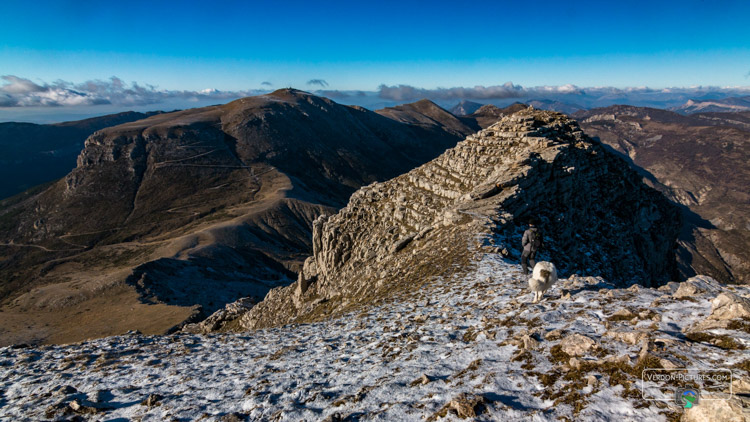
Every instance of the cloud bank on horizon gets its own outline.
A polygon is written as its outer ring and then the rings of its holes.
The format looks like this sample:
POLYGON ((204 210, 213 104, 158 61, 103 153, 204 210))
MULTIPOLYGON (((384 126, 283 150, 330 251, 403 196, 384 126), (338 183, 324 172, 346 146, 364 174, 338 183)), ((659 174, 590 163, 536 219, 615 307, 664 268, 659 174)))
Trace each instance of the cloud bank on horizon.
MULTIPOLYGON (((670 107, 681 104, 690 99, 708 98, 712 99, 750 95, 750 87, 727 87, 705 86, 656 89, 645 87, 619 88, 613 87, 580 87, 572 85, 526 87, 510 82, 501 85, 426 89, 407 85, 391 85, 381 84, 376 91, 348 91, 320 89, 313 93, 341 101, 366 106, 379 107, 418 100, 426 98, 444 105, 462 100, 471 100, 500 103, 512 101, 545 100, 566 102, 584 108, 617 104, 648 105, 660 107, 670 107)), ((240 91, 224 91, 209 89, 199 91, 179 90, 161 90, 154 86, 135 82, 129 84, 114 76, 107 80, 92 80, 77 84, 61 80, 50 83, 43 82, 37 83, 25 78, 12 75, 0 76, 4 83, 0 88, 0 108, 97 106, 104 105, 127 107, 154 105, 169 102, 182 101, 187 108, 192 103, 210 101, 220 102, 269 92, 270 82, 261 83, 262 88, 240 91)), ((307 84, 327 88, 329 83, 322 79, 310 79, 307 84)))
POLYGON ((424 98, 436 100, 465 100, 534 99, 569 97, 611 98, 617 96, 648 96, 681 97, 693 95, 701 96, 710 93, 724 93, 732 95, 750 95, 750 87, 723 87, 713 86, 679 87, 656 89, 645 87, 630 87, 626 88, 606 87, 580 87, 570 84, 555 86, 549 86, 525 87, 508 82, 502 85, 490 86, 460 87, 428 89, 417 88, 409 85, 398 85, 394 86, 380 85, 378 89, 378 94, 380 98, 396 101, 412 101, 424 98))
POLYGON ((384 84, 379 86, 378 91, 381 98, 397 101, 410 101, 425 98, 440 100, 472 99, 479 100, 488 100, 512 98, 524 98, 534 93, 549 94, 571 94, 580 93, 581 89, 573 85, 552 86, 538 87, 527 89, 520 85, 516 85, 511 82, 504 83, 506 84, 486 87, 482 86, 427 89, 418 88, 408 85, 388 86, 384 84))
POLYGON ((128 84, 114 76, 107 80, 92 80, 77 84, 70 82, 59 80, 52 83, 36 83, 31 80, 12 75, 0 76, 5 82, 0 88, 0 107, 50 107, 111 105, 126 106, 137 106, 162 103, 169 100, 183 100, 187 102, 207 100, 229 100, 269 92, 265 90, 225 91, 210 89, 198 91, 160 90, 149 84, 142 85, 135 82, 128 84))

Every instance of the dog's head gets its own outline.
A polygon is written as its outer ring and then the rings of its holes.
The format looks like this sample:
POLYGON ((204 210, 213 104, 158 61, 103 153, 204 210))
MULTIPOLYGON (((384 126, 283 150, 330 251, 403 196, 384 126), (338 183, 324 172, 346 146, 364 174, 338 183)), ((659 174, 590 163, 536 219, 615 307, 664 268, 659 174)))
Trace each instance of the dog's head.
POLYGON ((547 283, 549 280, 551 273, 550 271, 545 269, 541 269, 539 272, 541 276, 545 283, 547 283))

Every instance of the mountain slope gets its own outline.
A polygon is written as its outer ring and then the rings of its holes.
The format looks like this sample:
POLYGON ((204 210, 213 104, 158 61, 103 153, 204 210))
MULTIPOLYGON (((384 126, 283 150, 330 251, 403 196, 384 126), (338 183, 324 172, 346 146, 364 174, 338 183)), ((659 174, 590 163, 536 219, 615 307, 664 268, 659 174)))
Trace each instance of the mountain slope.
POLYGON ((77 121, 43 125, 16 122, 0 123, 0 178, 4 181, 0 187, 0 199, 10 197, 34 186, 60 178, 75 167, 76 158, 82 149, 86 138, 97 130, 145 118, 156 113, 126 112, 77 121))
POLYGON ((482 106, 474 112, 469 115, 461 117, 461 120, 478 130, 485 128, 497 122, 504 116, 512 114, 516 112, 527 108, 529 106, 517 102, 501 109, 491 104, 482 106))
MULTIPOLYGON (((34 331, 64 309, 73 310, 124 285, 122 292, 137 292, 141 300, 173 311, 152 332, 163 331, 201 310, 207 314, 240 297, 251 296, 260 300, 270 287, 287 284, 311 250, 310 227, 316 216, 341 206, 357 187, 398 174, 434 157, 461 138, 454 132, 429 121, 415 128, 357 107, 347 107, 300 91, 280 90, 268 95, 240 99, 229 104, 163 114, 99 131, 87 140, 76 169, 44 191, 25 200, 0 202, 0 220, 2 291, 8 315, 14 313, 34 331), (31 323, 47 311, 48 320, 31 323)), ((113 320, 107 334, 142 327, 147 323, 134 314, 105 317, 113 320)), ((90 315, 106 314, 103 309, 91 307, 90 315)), ((72 338, 87 338, 85 326, 72 338)))
POLYGON ((377 113, 400 122, 409 124, 417 128, 422 128, 431 132, 439 134, 438 130, 462 137, 475 132, 476 128, 467 125, 460 119, 431 101, 424 99, 414 103, 401 105, 377 110, 377 113))
POLYGON ((71 345, 36 348, 0 348, 0 389, 4 390, 0 419, 57 419, 66 414, 108 420, 279 420, 283 421, 386 420, 461 420, 458 411, 469 420, 488 421, 628 420, 709 422, 747 419, 750 400, 750 360, 744 347, 750 346, 750 337, 741 318, 718 320, 717 298, 733 298, 735 306, 750 295, 748 287, 728 287, 703 277, 658 288, 616 288, 601 278, 572 276, 556 283, 539 304, 534 304, 516 265, 492 253, 479 255, 475 266, 462 276, 447 277, 388 300, 375 303, 364 312, 354 312, 327 321, 240 333, 201 335, 179 333, 167 336, 126 335, 71 345), (642 400, 641 379, 643 368, 693 367, 697 361, 710 373, 732 372, 731 392, 729 382, 644 382, 647 394, 665 401, 642 400), (701 388, 701 405, 683 411, 673 403, 674 388, 701 388), (706 322, 724 322, 730 329, 695 329, 706 322))
POLYGON ((696 274, 707 274, 723 282, 750 283, 750 205, 747 189, 750 183, 750 127, 747 113, 706 113, 682 115, 666 110, 625 106, 614 106, 575 114, 585 130, 630 159, 635 167, 640 169, 645 179, 683 207, 685 225, 681 234, 679 260, 684 278, 696 274))

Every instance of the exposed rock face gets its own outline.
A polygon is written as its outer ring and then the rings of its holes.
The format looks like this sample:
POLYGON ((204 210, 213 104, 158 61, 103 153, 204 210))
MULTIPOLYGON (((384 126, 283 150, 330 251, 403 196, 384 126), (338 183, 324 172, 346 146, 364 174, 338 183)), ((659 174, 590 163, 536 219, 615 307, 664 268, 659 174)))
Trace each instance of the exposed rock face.
POLYGON ((618 284, 640 283, 654 285, 668 281, 675 273, 673 250, 680 225, 679 211, 656 191, 644 185, 626 163, 583 134, 576 123, 559 113, 526 109, 508 117, 465 140, 432 161, 392 180, 367 186, 354 193, 346 207, 333 216, 322 215, 313 224, 313 255, 306 260, 295 286, 272 290, 263 301, 241 319, 243 328, 267 327, 292 321, 319 318, 355 305, 381 299, 400 288, 426 282, 435 276, 451 274, 472 261, 472 246, 488 246, 510 258, 520 257, 520 238, 526 219, 532 216, 540 219, 545 237, 545 248, 540 258, 554 262, 563 276, 574 272, 602 276, 618 284), (495 245, 474 245, 478 235, 492 233, 495 245))
POLYGON ((706 394, 701 396, 701 400, 699 405, 685 411, 681 421, 686 422, 711 422, 715 421, 736 422, 746 422, 750 421, 750 411, 748 411, 748 400, 744 397, 731 396, 730 394, 706 394))
POLYGON ((214 313, 204 320, 198 323, 188 324, 183 327, 181 331, 192 333, 206 334, 229 326, 248 311, 255 305, 255 301, 251 298, 244 298, 228 304, 222 309, 214 313))
POLYGON ((750 300, 731 293, 722 293, 715 298, 712 302, 711 318, 719 320, 727 320, 743 318, 750 319, 750 300))
POLYGON ((750 204, 747 187, 750 181, 750 112, 726 113, 701 113, 685 116, 665 110, 627 106, 614 106, 575 113, 583 129, 628 158, 641 173, 645 182, 655 187, 675 202, 683 205, 684 224, 679 240, 678 265, 683 279, 697 274, 708 275, 724 283, 750 283, 750 204))
POLYGON ((108 127, 146 118, 157 113, 125 112, 88 119, 54 124, 37 124, 12 122, 0 123, 0 180, 4 180, 0 188, 0 200, 40 184, 49 182, 64 176, 75 167, 76 158, 83 148, 85 139, 96 131, 108 127))
POLYGON ((676 291, 672 294, 674 298, 681 299, 696 296, 694 295, 705 293, 715 293, 721 290, 721 287, 717 281, 707 276, 695 276, 680 284, 676 291))
POLYGON ((725 329, 734 324, 740 326, 748 325, 750 329, 750 299, 725 290, 718 282, 707 277, 708 281, 712 281, 711 285, 712 289, 689 289, 693 292, 690 295, 678 296, 679 290, 673 296, 678 298, 687 297, 693 297, 696 295, 707 292, 715 297, 711 301, 711 311, 708 317, 689 328, 689 331, 696 332, 719 328, 725 329))

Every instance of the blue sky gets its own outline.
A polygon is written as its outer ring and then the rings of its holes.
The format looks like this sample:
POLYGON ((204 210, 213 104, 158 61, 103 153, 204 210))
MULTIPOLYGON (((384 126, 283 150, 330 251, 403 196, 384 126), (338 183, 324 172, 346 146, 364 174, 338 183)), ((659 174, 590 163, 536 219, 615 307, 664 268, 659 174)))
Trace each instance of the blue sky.
POLYGON ((376 3, 344 1, 336 2, 286 1, 264 2, 63 1, 51 2, 5 0, 0 15, 0 73, 48 83, 59 79, 78 83, 92 79, 118 78, 171 90, 243 90, 261 88, 264 81, 275 87, 294 86, 304 89, 309 79, 324 79, 332 90, 374 90, 380 85, 406 84, 426 88, 501 84, 509 81, 526 86, 574 84, 580 86, 633 86, 750 85, 750 32, 747 25, 750 1, 596 2, 567 5, 562 2, 427 2, 389 1, 376 3))
POLYGON ((679 106, 689 99, 711 99, 750 95, 750 33, 747 29, 750 1, 671 1, 583 2, 539 1, 531 2, 475 1, 471 2, 351 1, 109 1, 60 1, 4 0, 0 5, 0 121, 54 122, 130 110, 169 110, 216 104, 289 86, 327 96, 339 102, 377 108, 428 98, 447 108, 464 99, 503 105, 515 101, 550 100, 587 108, 622 103, 666 108, 679 106))

